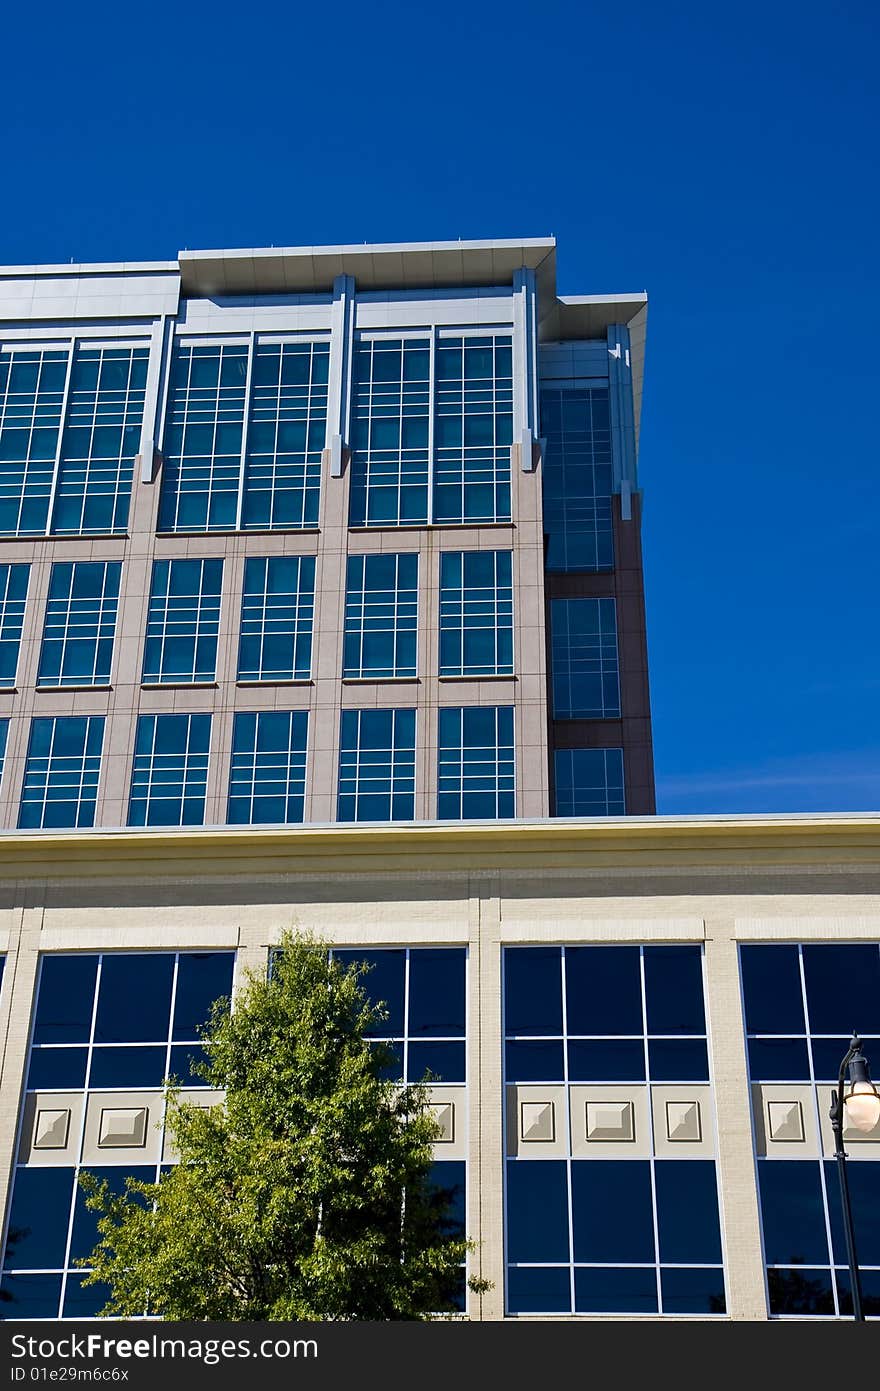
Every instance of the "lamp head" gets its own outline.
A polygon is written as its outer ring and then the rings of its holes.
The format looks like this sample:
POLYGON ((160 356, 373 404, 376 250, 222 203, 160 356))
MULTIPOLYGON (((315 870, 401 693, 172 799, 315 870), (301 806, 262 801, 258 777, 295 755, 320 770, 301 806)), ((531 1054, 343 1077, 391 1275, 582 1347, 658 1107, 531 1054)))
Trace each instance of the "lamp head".
POLYGON ((867 1060, 858 1041, 854 1038, 854 1044, 858 1043, 857 1048, 850 1061, 849 1068, 851 1084, 849 1094, 844 1097, 844 1108, 847 1123, 862 1133, 869 1133, 880 1124, 880 1094, 871 1080, 867 1060))

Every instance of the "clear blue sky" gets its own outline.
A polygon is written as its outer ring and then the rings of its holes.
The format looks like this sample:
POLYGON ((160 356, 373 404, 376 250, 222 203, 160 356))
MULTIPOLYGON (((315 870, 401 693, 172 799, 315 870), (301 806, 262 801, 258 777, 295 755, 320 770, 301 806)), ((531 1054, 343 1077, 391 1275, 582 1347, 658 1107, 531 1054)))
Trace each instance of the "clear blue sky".
POLYGON ((878 451, 870 398, 877 388, 880 13, 874 0, 742 0, 728 7, 696 0, 519 4, 486 0, 441 5, 252 3, 108 5, 99 0, 85 7, 14 5, 4 20, 2 263, 170 258, 181 248, 556 234, 561 293, 648 290, 651 298, 641 455, 650 649, 659 806, 665 812, 880 809, 880 656, 878 652, 878 451))

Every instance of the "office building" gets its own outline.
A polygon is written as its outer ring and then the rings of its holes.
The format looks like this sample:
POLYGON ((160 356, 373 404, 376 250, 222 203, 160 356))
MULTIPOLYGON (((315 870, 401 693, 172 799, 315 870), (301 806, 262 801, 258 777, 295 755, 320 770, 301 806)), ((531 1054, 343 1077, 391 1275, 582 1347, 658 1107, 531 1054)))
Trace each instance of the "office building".
MULTIPOLYGON (((5 965, 0 996, 0 1202, 5 1218, 0 1317, 90 1317, 104 1298, 80 1282, 95 1230, 75 1185, 79 1170, 153 1178, 169 1157, 162 1129, 164 1078, 175 1074, 192 1097, 213 1101, 190 1068, 209 1003, 266 960, 284 928, 307 930, 373 963, 369 989, 386 1001, 402 1079, 434 1075, 438 1177, 453 1188, 489 1293, 464 1301, 468 1317, 844 1317, 849 1297, 826 1117, 829 1087, 851 1026, 880 1037, 880 823, 870 818, 655 818, 636 470, 646 313, 644 294, 558 296, 553 240, 182 253, 176 263, 14 268, 0 272, 0 943, 5 965)), ((853 1140, 853 1188, 869 1308, 880 1313, 880 1252, 876 1236, 880 1135, 853 1140)))

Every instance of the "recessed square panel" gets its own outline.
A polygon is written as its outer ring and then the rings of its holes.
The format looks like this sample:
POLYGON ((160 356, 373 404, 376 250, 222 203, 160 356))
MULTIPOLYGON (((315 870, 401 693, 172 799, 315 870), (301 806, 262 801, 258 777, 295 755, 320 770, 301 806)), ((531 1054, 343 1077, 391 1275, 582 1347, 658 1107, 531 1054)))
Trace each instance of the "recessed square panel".
POLYGON ((667 1139, 672 1142, 699 1142, 702 1138, 700 1105, 698 1100, 666 1100, 666 1121, 667 1139))
POLYGON ((520 1139, 525 1142, 532 1141, 551 1142, 555 1140, 555 1109, 553 1101, 522 1101, 520 1105, 520 1139))
POLYGON ((37 1109, 33 1137, 33 1148, 41 1150, 64 1149, 67 1144, 71 1111, 66 1109, 37 1109))
POLYGON ((635 1141, 634 1108, 631 1101, 600 1100, 602 1101, 586 1101, 586 1139, 592 1142, 631 1142, 635 1141))
POLYGON ((453 1143, 455 1138, 454 1131, 454 1103, 450 1102, 430 1103, 429 1109, 434 1119, 440 1128, 440 1134, 436 1136, 435 1143, 453 1143))
POLYGON ((768 1138, 774 1142, 803 1142, 805 1138, 802 1107, 799 1100, 772 1100, 767 1102, 768 1128, 768 1138))
POLYGON ((145 1146, 148 1108, 115 1109, 103 1108, 101 1114, 98 1138, 98 1148, 139 1148, 145 1146))

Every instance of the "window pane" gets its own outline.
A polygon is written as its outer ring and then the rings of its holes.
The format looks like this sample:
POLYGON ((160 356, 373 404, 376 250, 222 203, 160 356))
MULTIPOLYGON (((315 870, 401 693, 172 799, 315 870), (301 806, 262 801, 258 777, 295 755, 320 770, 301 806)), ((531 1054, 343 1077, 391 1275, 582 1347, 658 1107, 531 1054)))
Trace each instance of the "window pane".
POLYGON ((649 946, 644 951, 648 1032, 654 1034, 705 1034, 705 1018, 703 1002, 702 958, 700 946, 649 946))
POLYGON ((800 1265, 812 1263, 827 1264, 829 1260, 818 1162, 778 1160, 758 1160, 758 1167, 765 1254, 768 1265, 800 1265))
POLYGON ((510 1267, 508 1273, 508 1312, 512 1314, 569 1313, 571 1308, 570 1277, 568 1268, 544 1268, 510 1267))
POLYGON ((661 1273, 663 1308, 664 1314, 725 1314, 726 1308, 723 1269, 664 1269, 661 1273))
POLYGON ((554 1160, 526 1161, 508 1160, 507 1165, 507 1181, 508 1259, 511 1263, 569 1261, 569 1255, 566 1162, 554 1160))
POLYGON ((563 1042, 537 1041, 508 1042, 505 1046, 506 1074, 508 1082, 546 1081, 562 1081, 564 1076, 563 1042))
POLYGON ((50 582, 37 685, 42 686, 82 686, 107 684, 110 679, 121 570, 120 562, 53 563, 50 582))
POLYGON ((103 716, 38 718, 32 721, 29 750, 24 774, 18 824, 20 828, 56 828, 93 827, 95 818, 105 723, 103 716))
POLYGON ((410 955, 409 980, 409 1035, 455 1036, 465 1034, 465 953, 457 949, 414 949, 410 955))
POLYGON ((228 811, 228 821, 233 824, 288 824, 302 822, 304 815, 308 711, 265 711, 257 713, 238 712, 234 718, 228 811))
POLYGON ((152 586, 147 621, 143 675, 144 684, 176 684, 213 681, 215 677, 223 566, 223 560, 154 561, 152 586))
POLYGON ((639 947, 619 946, 611 947, 592 946, 588 947, 567 947, 565 955, 565 966, 568 1033, 596 1035, 639 1034, 643 1033, 640 957, 639 947))
POLYGON ((576 1268, 575 1273, 575 1308, 577 1313, 620 1313, 643 1314, 656 1313, 658 1306, 656 1269, 652 1266, 645 1268, 576 1268))
POLYGON ((301 341, 281 344, 258 344, 254 354, 241 526, 246 529, 297 529, 317 526, 321 475, 321 452, 325 445, 326 429, 329 344, 301 341))
POLYGON ((235 529, 237 521, 248 351, 243 345, 180 346, 175 355, 166 421, 165 452, 159 508, 158 530, 199 532, 235 529))
POLYGON ((616 1039, 612 1040, 573 1040, 568 1043, 569 1080, 606 1082, 623 1081, 645 1081, 645 1055, 643 1039, 616 1039))
POLYGON ((0 535, 37 535, 46 533, 68 364, 68 351, 12 351, 0 349, 0 519, 0 535))
POLYGON ((423 524, 428 521, 428 427, 430 392, 428 339, 361 341, 355 352, 352 412, 352 454, 350 470, 350 526, 378 525, 423 524))
POLYGON ((554 770, 555 790, 554 815, 579 817, 621 815, 625 813, 623 749, 611 748, 556 749, 554 756, 554 770))
POLYGON ((479 676, 513 673, 513 630, 512 553, 508 551, 472 551, 441 553, 440 586, 440 675, 479 676))
POLYGON ((382 678, 415 676, 417 668, 418 554, 389 555, 382 553, 348 557, 343 666, 343 676, 350 678, 382 678))
POLYGON ((269 558, 249 557, 245 563, 238 673, 239 680, 259 681, 304 680, 310 676, 314 610, 315 556, 274 556, 269 558))
POLYGON ((880 1030, 880 948, 875 944, 820 945, 810 944, 803 947, 803 959, 811 1033, 847 1034, 854 1026, 862 1035, 880 1030))
POLYGON ((571 1163, 574 1259, 579 1262, 637 1263, 654 1261, 653 1212, 651 1194, 650 1164, 646 1161, 580 1160, 571 1163))
POLYGON ((561 952, 558 947, 525 947, 521 948, 507 948, 504 953, 505 1009, 505 1034, 510 1035, 562 1035, 562 997, 561 952))
POLYGON ((168 1036, 174 956, 166 953, 138 953, 103 956, 94 1036, 97 1042, 142 1042, 164 1041, 168 1036))
POLYGON ((806 1040, 770 1039, 749 1039, 748 1048, 750 1074, 753 1080, 768 1081, 809 1081, 810 1073, 806 1040))
POLYGON ((615 601, 610 598, 553 599, 550 606, 553 712, 556 719, 618 718, 621 712, 618 667, 618 655, 615 601))
POLYGON ((231 994, 235 954, 231 952, 188 953, 179 956, 172 1035, 174 1039, 197 1039, 200 1029, 209 1019, 211 1005, 219 998, 227 999, 231 994))
POLYGON ((132 826, 199 825, 203 823, 208 769, 208 747, 211 723, 211 714, 188 715, 141 715, 138 721, 129 806, 128 824, 132 826))
POLYGON ((34 1035, 34 1043, 87 1043, 89 1038, 93 1008, 98 959, 96 955, 47 955, 42 958, 34 1035))
POLYGON ((546 539, 546 566, 549 571, 600 571, 612 569, 614 561, 611 501, 612 467, 609 398, 608 387, 547 387, 541 391, 541 427, 545 442, 543 461, 543 514, 546 539))
POLYGON ((373 821, 412 820, 414 813, 415 767, 415 710, 344 710, 341 725, 337 821, 373 821))
POLYGON ((794 945, 747 945, 740 948, 740 954, 747 1029, 749 1033, 791 1034, 803 1034, 805 1030, 798 947, 794 945))
POLYGON ((360 985, 373 1005, 382 1005, 386 1012, 386 1018, 380 1021, 369 1031, 372 1035, 382 1037, 401 1037, 404 1030, 404 1006, 406 963, 406 952, 402 949, 382 949, 373 951, 353 949, 349 950, 334 950, 334 958, 345 964, 352 962, 365 962, 370 968, 360 979, 360 985))
POLYGON ((767 1270, 770 1313, 774 1315, 824 1316, 835 1314, 831 1271, 805 1268, 784 1270, 776 1268, 767 1270))
POLYGON ((491 819, 513 817, 515 813, 515 787, 513 725, 513 707, 445 707, 439 711, 438 819, 491 819))
POLYGON ((30 569, 30 564, 0 564, 0 688, 13 688, 15 684, 24 618, 30 569))
POLYGON ((660 1259, 662 1263, 689 1264, 722 1262, 715 1166, 714 1161, 690 1160, 660 1160, 655 1165, 660 1259))
POLYGON ((456 337, 442 339, 437 349, 437 379, 435 385, 435 439, 433 521, 452 523, 508 520, 510 516, 510 447, 512 442, 513 394, 511 339, 507 333, 476 339, 456 337))
POLYGON ((15 1174, 6 1246, 5 1264, 8 1269, 51 1269, 63 1266, 71 1200, 73 1193, 74 1171, 68 1167, 19 1167, 15 1174))

